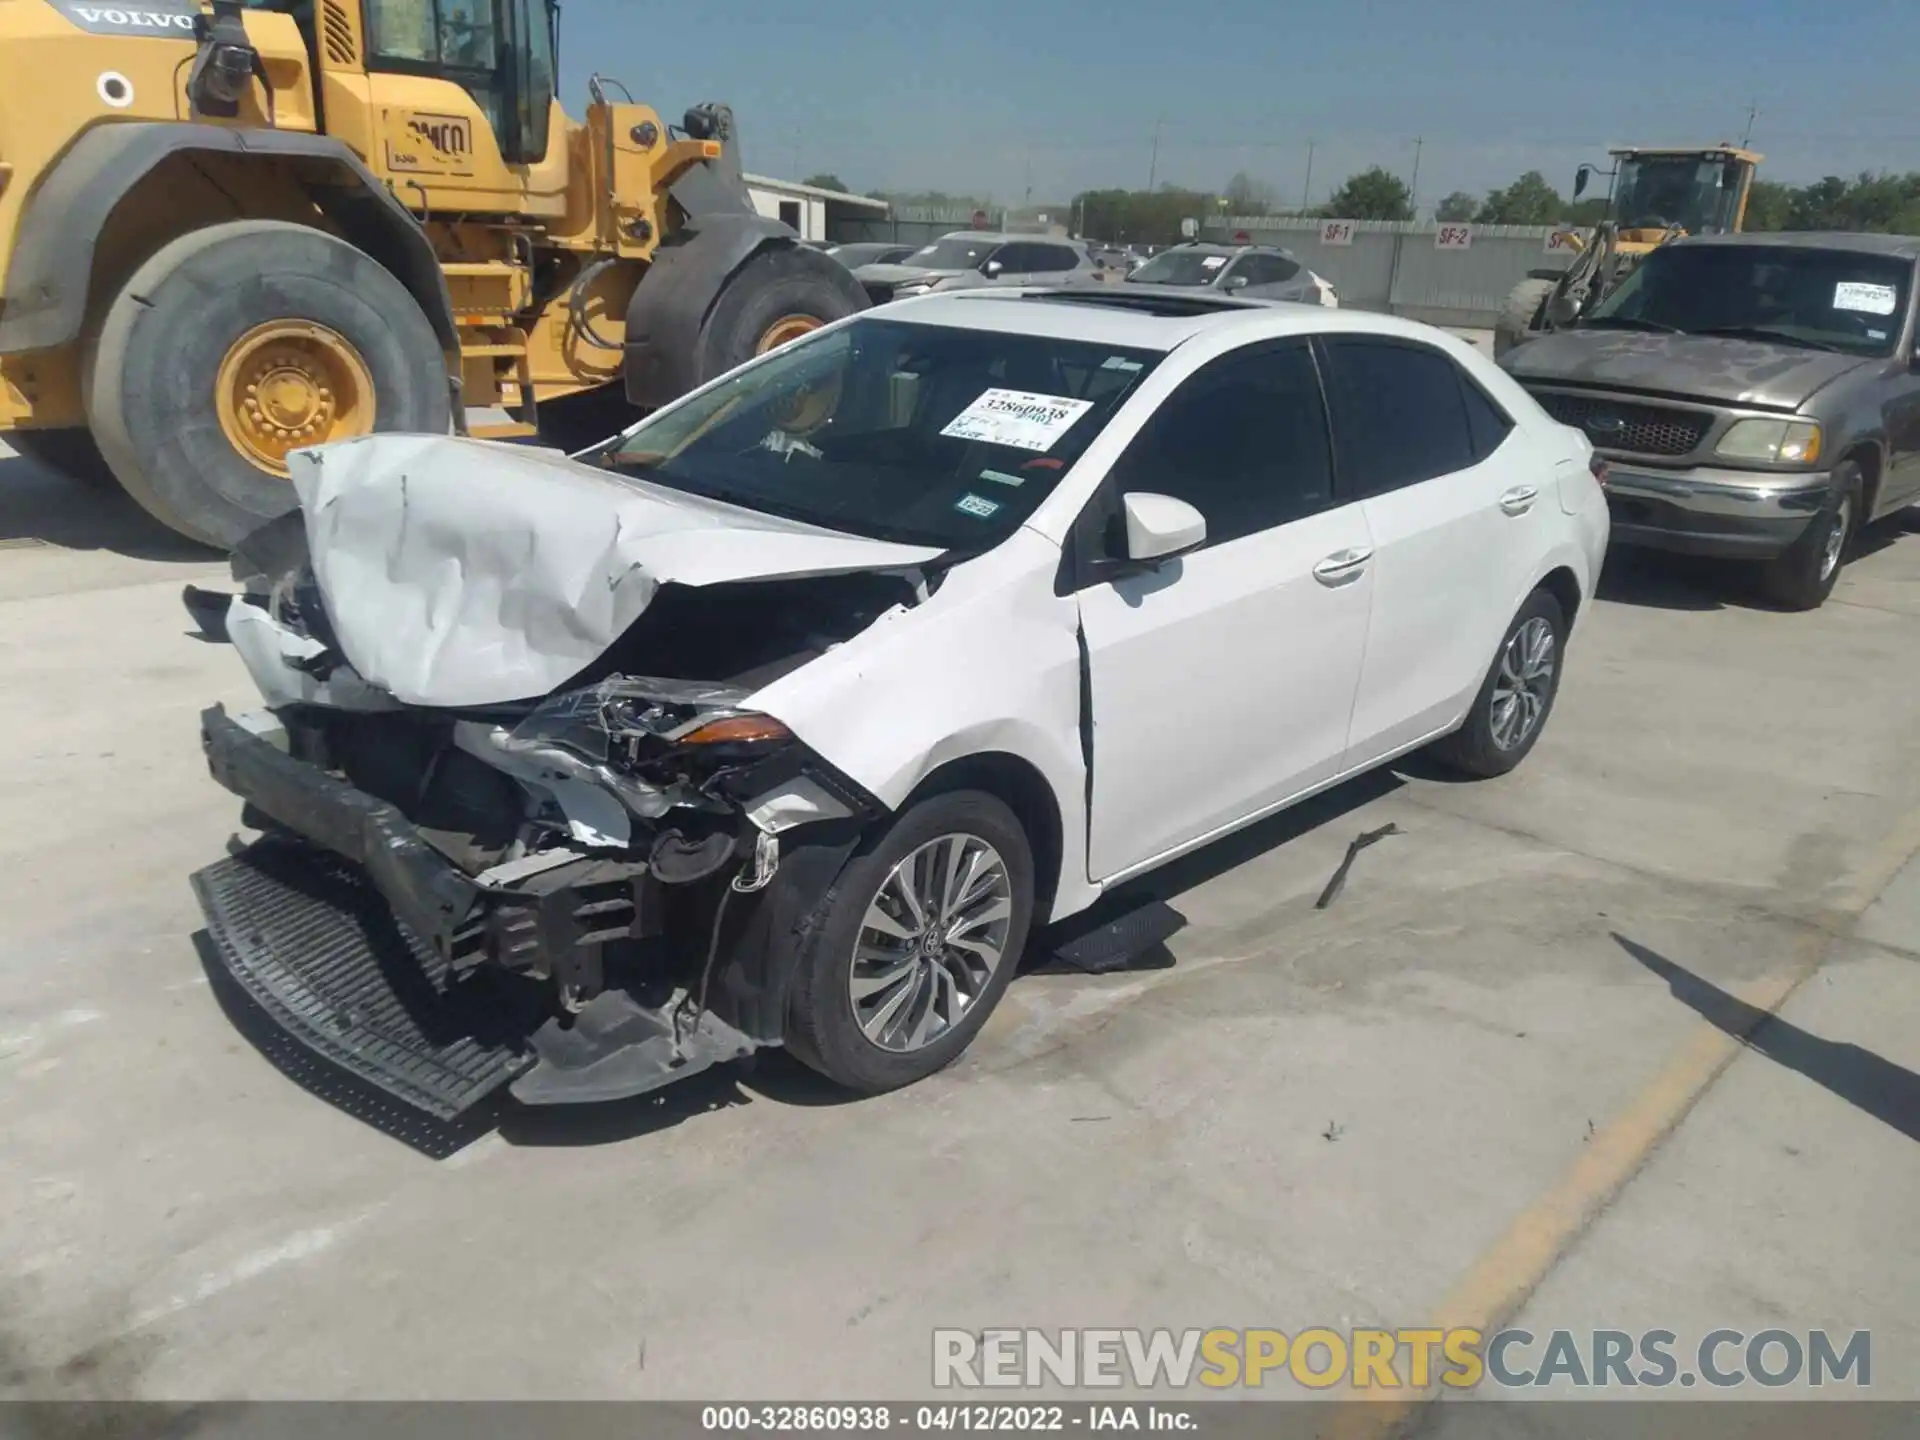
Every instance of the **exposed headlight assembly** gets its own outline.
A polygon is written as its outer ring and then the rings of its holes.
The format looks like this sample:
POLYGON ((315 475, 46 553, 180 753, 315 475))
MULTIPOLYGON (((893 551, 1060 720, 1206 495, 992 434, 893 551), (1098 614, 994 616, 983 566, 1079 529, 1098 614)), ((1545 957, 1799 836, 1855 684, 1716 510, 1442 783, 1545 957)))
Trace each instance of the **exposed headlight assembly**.
POLYGON ((1778 420, 1753 418, 1740 420, 1731 426, 1716 448, 1716 455, 1725 459, 1754 463, 1802 466, 1818 463, 1822 449, 1822 431, 1818 423, 1802 420, 1778 420))

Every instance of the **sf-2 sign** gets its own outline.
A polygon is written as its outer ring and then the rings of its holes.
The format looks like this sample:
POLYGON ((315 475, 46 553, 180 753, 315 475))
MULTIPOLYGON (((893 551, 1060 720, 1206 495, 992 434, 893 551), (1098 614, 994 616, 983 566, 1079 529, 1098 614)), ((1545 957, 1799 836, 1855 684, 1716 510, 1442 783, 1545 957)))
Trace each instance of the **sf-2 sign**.
POLYGON ((1573 255, 1581 250, 1580 232, 1569 229, 1556 229, 1548 234, 1543 245, 1543 253, 1550 255, 1573 255))
POLYGON ((1472 226, 1463 224, 1442 224, 1437 228, 1435 236, 1435 249, 1440 250, 1465 250, 1470 248, 1472 240, 1472 226))
POLYGON ((1334 219, 1324 221, 1319 236, 1320 243, 1324 246, 1344 247, 1353 245, 1355 230, 1355 221, 1334 219))

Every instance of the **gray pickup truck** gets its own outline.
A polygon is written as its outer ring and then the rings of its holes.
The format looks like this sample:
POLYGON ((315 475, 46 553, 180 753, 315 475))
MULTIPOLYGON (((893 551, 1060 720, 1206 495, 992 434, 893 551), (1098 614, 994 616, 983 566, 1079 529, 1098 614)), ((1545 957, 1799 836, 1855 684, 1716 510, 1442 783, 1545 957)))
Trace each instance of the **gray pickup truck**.
POLYGON ((1787 608, 1811 609, 1825 603, 1858 527, 1920 500, 1920 342, 1915 317, 1920 238, 1881 235, 1753 233, 1680 239, 1656 251, 1575 326, 1528 341, 1507 352, 1501 363, 1556 419, 1585 433, 1606 462, 1613 544, 1747 559, 1760 563, 1767 592, 1787 608))

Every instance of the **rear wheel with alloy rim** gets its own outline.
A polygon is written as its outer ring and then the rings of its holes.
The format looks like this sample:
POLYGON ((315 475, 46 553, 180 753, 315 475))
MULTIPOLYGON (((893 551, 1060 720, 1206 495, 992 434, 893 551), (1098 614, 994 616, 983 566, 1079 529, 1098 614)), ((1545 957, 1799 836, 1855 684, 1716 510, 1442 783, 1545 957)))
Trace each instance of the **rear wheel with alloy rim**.
POLYGON ((1765 564, 1761 581, 1769 597, 1787 609, 1804 611, 1819 608, 1834 590, 1862 510, 1863 483, 1860 468, 1855 461, 1846 461, 1836 468, 1834 493, 1828 504, 1787 551, 1765 564))
POLYGON ((1545 588, 1532 592, 1505 632, 1495 658, 1460 730, 1433 745, 1434 756, 1453 768, 1474 776, 1491 777, 1509 772, 1525 758, 1542 733, 1557 695, 1567 623, 1558 601, 1545 588))
POLYGON ((801 1059, 848 1088, 873 1093, 908 1084, 944 1067, 963 1051, 1010 983, 1026 938, 1032 910, 1033 864, 1028 840, 1009 807, 989 793, 956 791, 930 797, 903 813, 890 829, 852 858, 825 897, 799 958, 788 1027, 788 1044, 801 1059))

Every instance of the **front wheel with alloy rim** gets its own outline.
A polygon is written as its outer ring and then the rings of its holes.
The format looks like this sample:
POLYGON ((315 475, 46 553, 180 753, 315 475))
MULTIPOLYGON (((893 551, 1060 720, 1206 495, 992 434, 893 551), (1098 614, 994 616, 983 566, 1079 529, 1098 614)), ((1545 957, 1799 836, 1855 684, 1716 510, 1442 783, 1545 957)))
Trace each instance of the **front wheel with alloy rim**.
POLYGON ((1509 625, 1492 664, 1461 728, 1432 747, 1436 758, 1467 775, 1489 778, 1510 772, 1526 757, 1542 733, 1557 695, 1567 624, 1560 604, 1548 590, 1535 590, 1509 625))
POLYGON ((929 797, 904 812, 888 830, 854 856, 824 898, 798 958, 786 1042, 803 1061, 849 1089, 876 1094, 916 1081, 948 1065, 965 1049, 1010 983, 1026 940, 1033 904, 1033 861, 1029 842, 1015 815, 1000 799, 983 791, 955 791, 929 797))
POLYGON ((1833 494, 1828 503, 1784 553, 1764 565, 1761 582, 1769 597, 1785 608, 1798 611, 1817 609, 1828 599, 1836 584, 1861 515, 1863 489, 1862 476, 1857 462, 1845 461, 1835 470, 1833 494))

